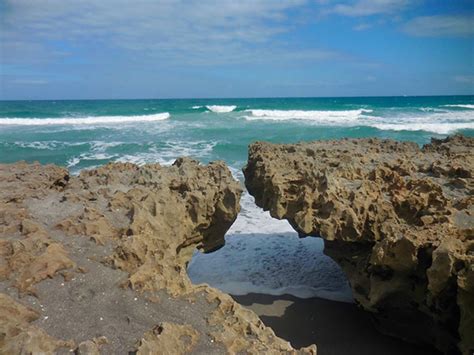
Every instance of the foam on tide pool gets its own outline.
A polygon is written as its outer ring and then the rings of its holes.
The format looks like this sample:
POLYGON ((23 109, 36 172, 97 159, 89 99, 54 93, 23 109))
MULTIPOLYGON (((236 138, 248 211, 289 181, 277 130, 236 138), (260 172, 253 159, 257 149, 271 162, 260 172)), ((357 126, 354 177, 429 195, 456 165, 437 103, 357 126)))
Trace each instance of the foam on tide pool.
POLYGON ((275 295, 289 294, 302 298, 316 297, 345 302, 353 302, 351 290, 343 272, 334 261, 323 253, 324 248, 323 239, 313 237, 301 238, 293 231, 288 222, 275 219, 254 204, 253 197, 246 192, 242 195, 241 204, 242 209, 237 219, 226 236, 226 245, 217 251, 207 254, 196 252, 188 267, 188 274, 194 284, 206 283, 223 291, 235 295, 242 295, 250 293, 261 293, 275 295))
POLYGON ((300 239, 294 232, 276 235, 270 234, 235 234, 226 236, 226 245, 218 251, 207 254, 196 252, 188 268, 188 273, 194 284, 206 283, 223 291, 235 295, 242 295, 250 293, 261 293, 275 295, 289 294, 302 298, 318 297, 343 302, 353 302, 352 294, 348 283, 344 274, 335 262, 323 253, 323 241, 319 238, 306 238, 300 239))

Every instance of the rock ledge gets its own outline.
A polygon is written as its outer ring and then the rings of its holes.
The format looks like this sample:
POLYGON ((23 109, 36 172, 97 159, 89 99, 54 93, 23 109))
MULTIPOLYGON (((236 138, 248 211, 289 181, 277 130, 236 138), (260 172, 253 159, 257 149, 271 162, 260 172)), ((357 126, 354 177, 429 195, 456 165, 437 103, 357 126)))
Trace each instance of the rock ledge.
POLYGON ((248 164, 244 169, 247 187, 259 206, 269 211, 273 217, 287 220, 301 236, 320 236, 325 239, 326 253, 339 263, 348 276, 355 299, 361 307, 373 313, 377 325, 382 331, 411 341, 429 343, 446 353, 468 353, 474 346, 474 139, 458 135, 441 140, 434 139, 422 148, 413 143, 373 139, 360 139, 316 142, 285 145, 258 142, 250 145, 248 164))
POLYGON ((187 158, 180 158, 170 168, 154 164, 142 166, 116 163, 81 172, 80 176, 71 176, 67 170, 53 165, 19 163, 0 166, 0 353, 39 353, 46 354, 74 352, 78 354, 149 353, 158 349, 170 349, 177 354, 217 354, 247 352, 316 354, 315 345, 297 351, 267 328, 255 314, 238 305, 227 295, 205 285, 193 286, 186 273, 186 267, 196 248, 207 253, 224 245, 224 235, 238 214, 241 189, 223 162, 214 162, 205 166, 187 158))

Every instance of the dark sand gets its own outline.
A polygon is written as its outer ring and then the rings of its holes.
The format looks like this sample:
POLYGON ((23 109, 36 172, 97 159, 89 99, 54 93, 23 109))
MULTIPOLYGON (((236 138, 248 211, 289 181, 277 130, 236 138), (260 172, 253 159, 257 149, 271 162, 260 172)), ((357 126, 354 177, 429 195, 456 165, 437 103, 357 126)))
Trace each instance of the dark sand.
POLYGON ((364 355, 436 355, 441 354, 432 348, 407 343, 395 338, 382 334, 376 330, 371 321, 370 314, 361 310, 354 304, 343 303, 316 298, 302 299, 290 295, 276 296, 261 294, 250 294, 243 296, 232 296, 237 302, 251 309, 259 315, 265 325, 270 326, 278 336, 289 341, 293 347, 298 348, 312 344, 316 344, 318 348, 318 355, 343 355, 348 354, 355 355, 359 354, 364 355))

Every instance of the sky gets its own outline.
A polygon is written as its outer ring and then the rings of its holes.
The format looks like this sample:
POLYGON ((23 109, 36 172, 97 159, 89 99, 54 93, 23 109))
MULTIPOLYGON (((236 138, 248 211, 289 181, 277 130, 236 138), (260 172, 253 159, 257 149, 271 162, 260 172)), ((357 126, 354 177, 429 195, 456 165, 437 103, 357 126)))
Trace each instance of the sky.
POLYGON ((474 0, 462 0, 215 0, 0 0, 0 99, 90 99, 157 98, 246 97, 298 97, 474 94, 474 0))

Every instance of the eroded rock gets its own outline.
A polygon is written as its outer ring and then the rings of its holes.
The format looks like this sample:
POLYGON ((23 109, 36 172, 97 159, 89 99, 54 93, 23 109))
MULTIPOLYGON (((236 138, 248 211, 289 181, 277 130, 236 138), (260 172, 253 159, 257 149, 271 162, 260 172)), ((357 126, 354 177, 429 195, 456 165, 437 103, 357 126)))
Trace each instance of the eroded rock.
MULTIPOLYGON (((224 235, 237 216, 241 189, 223 162, 202 165, 184 157, 169 167, 152 164, 141 166, 125 163, 110 164, 72 176, 63 168, 21 163, 0 166, 0 297, 8 297, 3 292, 8 293, 14 301, 36 307, 26 322, 16 313, 9 318, 24 325, 13 332, 10 327, 0 337, 0 353, 18 353, 17 345, 28 350, 25 344, 36 344, 39 331, 43 344, 34 346, 47 354, 69 341, 69 350, 79 353, 156 353, 157 349, 171 349, 172 353, 216 354, 263 350, 269 353, 296 353, 289 343, 275 336, 272 330, 264 326, 254 313, 244 310, 226 295, 205 285, 193 286, 187 275, 186 267, 195 249, 208 253, 224 245, 224 235)), ((0 307, 0 318, 7 312, 0 307)), ((315 354, 313 345, 308 351, 315 354)))
POLYGON ((385 332, 408 340, 426 342, 447 353, 459 351, 467 354, 474 346, 474 138, 454 136, 443 140, 435 140, 422 148, 413 143, 373 139, 345 140, 282 145, 258 142, 250 146, 248 164, 244 170, 248 190, 255 198, 258 205, 269 211, 274 218, 287 219, 300 236, 320 236, 325 239, 326 253, 338 262, 348 276, 356 301, 365 309, 372 312, 380 329, 385 332))
POLYGON ((50 336, 43 330, 31 324, 34 321, 39 317, 38 312, 17 302, 7 295, 0 293, 0 353, 5 354, 54 354, 57 350, 62 348, 69 349, 74 349, 74 342, 58 340, 50 336))
POLYGON ((140 343, 137 353, 139 355, 156 354, 158 353, 183 355, 191 352, 196 344, 199 337, 199 333, 189 325, 183 325, 165 322, 163 322, 146 333, 140 343))

